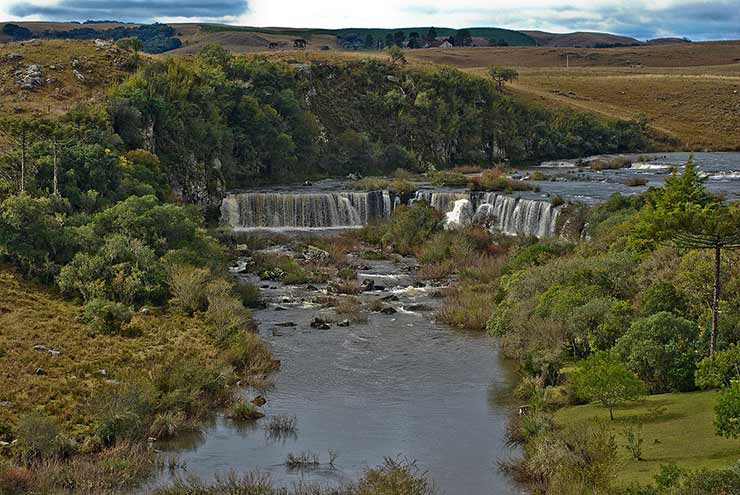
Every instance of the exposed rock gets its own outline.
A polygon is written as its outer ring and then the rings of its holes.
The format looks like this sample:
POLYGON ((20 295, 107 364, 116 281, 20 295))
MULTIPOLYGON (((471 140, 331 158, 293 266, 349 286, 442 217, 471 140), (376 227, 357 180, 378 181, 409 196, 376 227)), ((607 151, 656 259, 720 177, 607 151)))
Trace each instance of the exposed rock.
POLYGON ((10 401, 0 401, 0 408, 11 408, 13 405, 14 404, 10 401))
POLYGON ((24 56, 18 53, 11 52, 6 55, 6 60, 10 62, 22 60, 24 56))
POLYGON ((310 324, 311 327, 316 329, 327 330, 331 328, 331 327, 328 322, 327 322, 319 317, 316 317, 310 324))
POLYGON ((75 77, 81 82, 84 82, 85 80, 85 76, 80 72, 76 69, 73 69, 72 72, 75 77))
POLYGON ((276 311, 285 311, 288 309, 286 308, 281 306, 277 306, 273 309, 276 311))
POLYGON ((349 327, 350 325, 350 321, 347 319, 345 319, 337 323, 337 326, 342 327, 349 327))
POLYGON ((404 309, 408 311, 418 312, 422 312, 431 311, 434 310, 429 306, 425 304, 411 304, 413 305, 404 306, 404 309))
POLYGON ((250 402, 253 404, 258 407, 261 407, 267 403, 267 401, 263 396, 259 395, 258 395, 250 402))
POLYGON ((42 376, 47 374, 45 370, 44 369, 39 367, 35 370, 35 374, 39 376, 42 376))
POLYGON ((385 307, 380 310, 380 313, 385 314, 393 314, 397 313, 397 310, 394 308, 390 306, 386 307, 385 307))
POLYGON ((281 334, 278 328, 272 328, 271 331, 271 335, 274 337, 278 337, 282 336, 282 332, 281 334))
POLYGON ((280 369, 281 365, 281 361, 279 360, 274 359, 271 361, 271 365, 274 370, 276 370, 280 369))
POLYGON ((370 279, 366 279, 365 281, 364 279, 361 285, 364 292, 367 292, 375 290, 375 284, 374 280, 370 279))
POLYGON ((49 354, 53 357, 57 357, 61 355, 62 353, 61 351, 57 350, 49 349, 49 354))
POLYGON ((32 346, 34 347, 32 348, 37 351, 42 351, 46 352, 50 349, 44 345, 40 344, 32 346))
POLYGON ((96 374, 103 377, 107 377, 108 375, 108 373, 106 369, 101 369, 96 371, 96 374))
POLYGON ((294 322, 289 321, 287 322, 276 323, 275 325, 281 327, 294 327, 298 325, 294 322))
POLYGON ((455 201, 454 206, 452 211, 446 213, 445 225, 445 229, 452 230, 459 229, 471 225, 474 213, 472 203, 466 199, 460 199, 455 201))
POLYGON ((307 285, 306 288, 306 290, 313 291, 317 291, 319 290, 316 286, 312 285, 307 285))
POLYGON ((331 256, 327 251, 321 249, 314 246, 309 245, 303 252, 303 256, 307 261, 317 263, 325 263, 329 261, 331 256))
POLYGON ((381 298, 381 301, 385 301, 387 302, 391 301, 395 302, 400 300, 399 299, 397 295, 391 294, 392 295, 385 296, 381 298))
POLYGON ((44 84, 43 71, 41 65, 33 64, 28 66, 25 70, 20 70, 15 72, 16 80, 16 84, 20 86, 22 89, 31 90, 44 84))

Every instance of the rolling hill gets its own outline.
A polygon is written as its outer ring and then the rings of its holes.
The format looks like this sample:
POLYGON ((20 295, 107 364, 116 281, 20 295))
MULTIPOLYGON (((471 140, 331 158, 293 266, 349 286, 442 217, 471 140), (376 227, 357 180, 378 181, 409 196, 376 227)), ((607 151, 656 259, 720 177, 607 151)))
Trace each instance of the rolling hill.
POLYGON ((539 46, 568 47, 581 47, 585 48, 627 46, 633 46, 642 44, 644 43, 634 38, 606 33, 588 32, 577 32, 561 34, 538 31, 521 31, 535 40, 539 46))

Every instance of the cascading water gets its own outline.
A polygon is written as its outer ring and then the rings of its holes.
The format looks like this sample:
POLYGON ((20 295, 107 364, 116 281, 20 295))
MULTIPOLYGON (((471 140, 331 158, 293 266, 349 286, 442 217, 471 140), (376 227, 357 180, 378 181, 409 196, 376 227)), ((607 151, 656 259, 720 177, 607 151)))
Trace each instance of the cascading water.
POLYGON ((321 228, 354 227, 363 226, 372 220, 388 217, 392 208, 392 201, 387 191, 376 191, 372 192, 310 193, 301 194, 289 193, 244 193, 227 195, 221 206, 222 222, 236 229, 245 228, 321 228))
POLYGON ((472 221, 509 235, 524 235, 535 236, 539 238, 556 236, 557 219, 561 209, 554 206, 548 201, 524 199, 496 193, 486 193, 477 198, 477 209, 472 221))
POLYGON ((451 213, 457 200, 469 200, 473 208, 472 222, 509 235, 524 235, 540 237, 551 237, 556 235, 556 224, 560 209, 547 201, 524 199, 497 193, 456 192, 421 190, 410 196, 391 195, 388 191, 354 192, 272 193, 244 193, 228 195, 224 200, 221 209, 223 223, 235 229, 267 228, 272 229, 296 229, 313 228, 318 229, 360 227, 374 220, 387 218, 393 209, 403 204, 425 201, 442 213, 451 213))

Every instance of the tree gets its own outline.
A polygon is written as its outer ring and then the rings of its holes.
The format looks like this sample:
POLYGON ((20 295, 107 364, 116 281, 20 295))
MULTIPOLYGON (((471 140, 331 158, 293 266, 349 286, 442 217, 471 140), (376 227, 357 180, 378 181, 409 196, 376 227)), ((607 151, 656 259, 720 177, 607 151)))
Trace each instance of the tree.
POLYGON ((472 37, 470 31, 467 29, 463 29, 456 32, 453 39, 455 46, 461 46, 463 47, 472 46, 472 37))
POLYGON ((498 66, 494 66, 489 69, 489 74, 492 79, 496 82, 496 88, 499 93, 503 92, 505 83, 517 80, 519 76, 517 71, 512 68, 498 66))
POLYGON ((421 47, 419 40, 419 34, 416 32, 411 32, 409 35, 408 48, 412 49, 416 49, 421 47))
POLYGON ((393 35, 393 41, 397 47, 403 47, 404 42, 406 39, 406 35, 404 31, 396 31, 393 35))
POLYGON ((737 438, 740 434, 740 381, 734 380, 731 385, 722 392, 715 407, 715 419, 714 424, 716 433, 728 438, 737 438))
POLYGON ((365 39, 364 46, 367 49, 375 49, 376 47, 376 42, 374 37, 372 33, 368 33, 365 39))
POLYGON ((26 174, 28 166, 28 153, 37 136, 37 122, 28 118, 22 117, 20 118, 7 118, 0 120, 0 134, 4 134, 18 150, 20 156, 19 160, 20 176, 19 192, 25 191, 26 183, 26 174))
POLYGON ((626 401, 635 400, 645 394, 645 388, 642 382, 630 371, 624 368, 616 355, 601 351, 593 354, 580 364, 572 379, 574 385, 579 396, 592 400, 597 400, 609 409, 610 419, 614 420, 613 408, 626 401))
POLYGON ((425 41, 430 44, 436 41, 437 35, 437 31, 435 27, 430 27, 426 35, 425 41))
POLYGON ((144 49, 144 43, 139 37, 133 36, 119 39, 115 44, 121 49, 130 50, 136 52, 140 51, 144 49))
POLYGON ((73 133, 73 129, 65 123, 58 121, 44 120, 39 122, 37 132, 48 143, 51 149, 52 169, 52 193, 55 197, 59 195, 59 174, 60 156, 66 147, 74 141, 74 137, 71 137, 73 133))
POLYGON ((388 50, 392 65, 395 65, 399 64, 404 66, 407 62, 406 58, 402 50, 397 46, 391 46, 388 50))
POLYGON ((648 317, 635 320, 625 334, 617 340, 614 349, 629 369, 637 374, 649 387, 654 394, 672 391, 687 391, 695 389, 694 374, 699 356, 698 347, 699 328, 696 323, 667 312, 660 312, 648 317))
POLYGON ((731 385, 733 381, 740 380, 740 346, 731 343, 728 348, 703 359, 698 364, 695 376, 697 386, 703 389, 714 389, 727 387, 731 385))
POLYGON ((656 193, 653 199, 644 212, 641 226, 651 232, 654 239, 661 242, 668 242, 680 248, 693 249, 708 249, 714 252, 714 278, 712 304, 712 320, 709 355, 716 353, 717 343, 719 304, 721 291, 721 257, 723 249, 740 249, 740 204, 725 204, 720 197, 711 195, 704 187, 705 178, 700 176, 691 157, 682 174, 678 175, 676 171, 667 179, 663 188, 656 193))

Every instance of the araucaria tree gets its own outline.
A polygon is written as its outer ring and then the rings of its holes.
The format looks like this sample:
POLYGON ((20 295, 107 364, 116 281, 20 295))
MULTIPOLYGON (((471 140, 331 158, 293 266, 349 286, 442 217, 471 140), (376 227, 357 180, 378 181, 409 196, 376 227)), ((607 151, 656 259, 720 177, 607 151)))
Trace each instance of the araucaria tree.
POLYGON ((674 172, 672 176, 666 180, 665 186, 655 194, 645 211, 643 225, 651 234, 655 240, 672 244, 679 248, 712 250, 714 255, 714 282, 711 306, 712 318, 709 354, 715 354, 717 347, 718 319, 721 290, 721 258, 723 249, 740 249, 740 203, 729 204, 724 202, 722 197, 709 193, 704 187, 705 179, 697 172, 695 163, 690 158, 681 176, 674 172))

